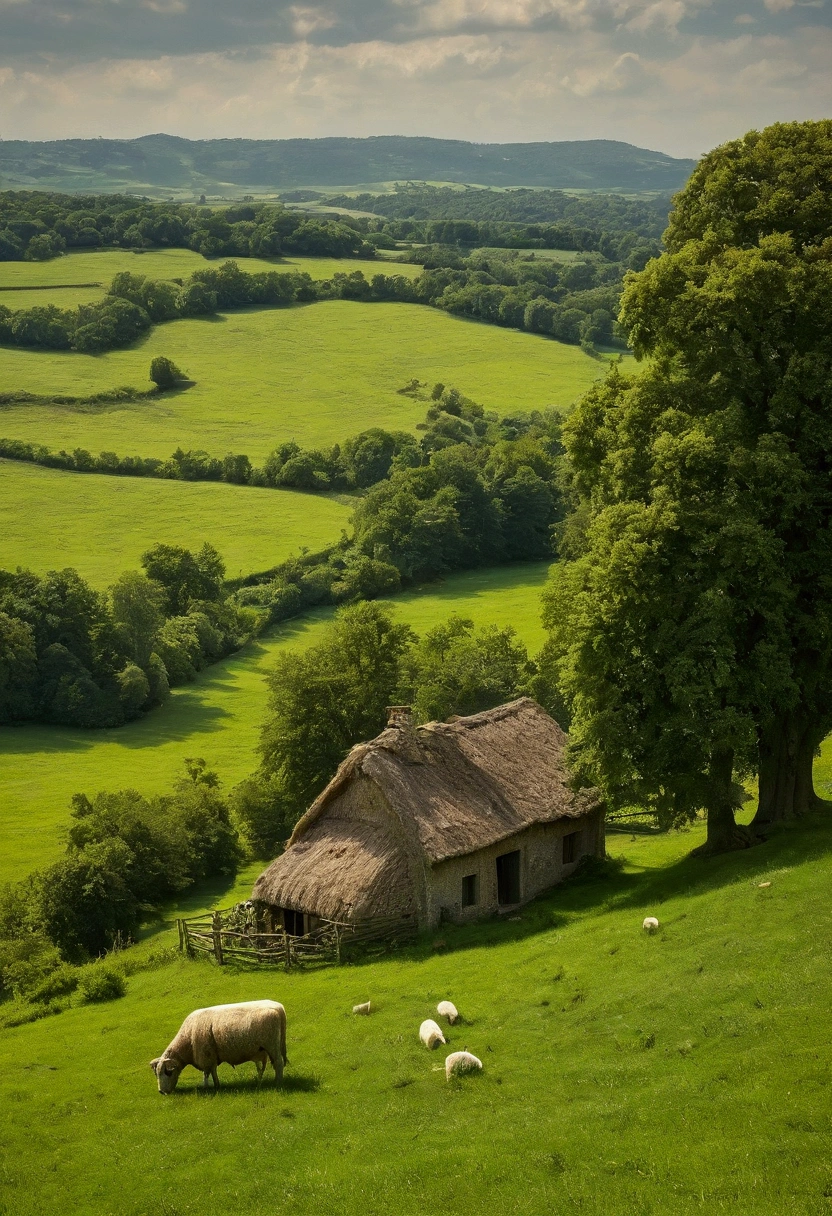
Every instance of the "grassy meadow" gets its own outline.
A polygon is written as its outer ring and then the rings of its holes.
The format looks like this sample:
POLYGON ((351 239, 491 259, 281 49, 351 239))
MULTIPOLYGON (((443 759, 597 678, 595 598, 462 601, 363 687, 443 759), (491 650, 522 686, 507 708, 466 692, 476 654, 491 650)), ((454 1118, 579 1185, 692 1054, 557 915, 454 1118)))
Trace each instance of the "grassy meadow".
POLYGON ((325 1216, 540 1216, 689 1216, 722 1212, 749 1216, 825 1216, 830 1206, 830 1067, 826 1045, 832 979, 825 959, 832 922, 828 893, 832 872, 829 827, 820 819, 785 830, 755 849, 705 862, 685 856, 703 836, 701 825, 686 833, 608 837, 613 862, 605 876, 567 883, 510 919, 452 929, 385 960, 306 973, 219 968, 210 961, 164 960, 176 934, 161 928, 135 955, 157 950, 157 966, 130 976, 127 996, 108 1005, 75 1007, 60 1015, 7 1031, 0 1043, 0 1132, 6 1153, 0 1180, 0 1209, 12 1216, 175 1214, 325 1216), (259 997, 279 998, 287 1008, 289 1065, 282 1090, 268 1081, 258 1091, 253 1065, 220 1068, 219 1094, 203 1094, 190 1068, 171 1097, 159 1096, 147 1062, 163 1050, 191 1008, 259 997), (444 997, 454 999, 464 1020, 448 1030, 449 1046, 430 1054, 417 1042, 418 1025, 444 997), (485 1062, 482 1075, 445 1083, 443 1055, 465 1045, 485 1062), (657 914, 662 928, 650 937, 640 928, 644 915, 657 914), (351 1006, 370 998, 376 1012, 354 1019, 351 1006))
POLYGON ((293 438, 303 446, 330 445, 372 425, 411 430, 424 416, 427 402, 396 392, 415 378, 431 386, 438 380, 454 386, 487 407, 501 412, 570 404, 607 368, 606 362, 589 357, 578 348, 534 335, 482 324, 417 305, 329 301, 286 310, 255 310, 161 324, 131 348, 94 355, 0 347, 0 382, 10 390, 85 396, 121 385, 149 388, 148 369, 153 356, 168 355, 197 382, 190 390, 137 401, 88 407, 30 404, 0 407, 0 435, 45 443, 51 446, 165 457, 179 445, 222 455, 229 451, 243 452, 260 462, 277 443, 293 438))
MULTIPOLYGON (((203 756, 228 788, 256 768, 256 745, 266 704, 265 674, 282 650, 315 644, 332 612, 326 608, 281 625, 231 657, 202 671, 194 683, 175 689, 166 704, 137 721, 114 730, 83 730, 57 726, 25 725, 0 731, 0 838, 5 846, 0 854, 0 884, 25 877, 33 868, 56 859, 63 847, 62 833, 69 821, 69 801, 72 793, 131 787, 152 793, 166 790, 180 771, 185 757, 203 756)), ((538 596, 548 568, 544 562, 468 572, 403 594, 392 601, 400 617, 421 634, 454 612, 474 619, 477 624, 513 625, 532 653, 541 647, 543 636, 538 615, 538 596)), ((64 474, 84 483, 87 476, 64 474)))
POLYGON ((352 500, 347 495, 314 495, 288 490, 270 490, 219 483, 171 481, 66 472, 0 459, 0 515, 5 523, 0 531, 0 568, 27 567, 39 573, 71 566, 98 588, 107 587, 121 571, 138 567, 141 554, 153 543, 177 544, 195 549, 208 539, 223 554, 229 577, 270 568, 305 546, 314 551, 337 541, 352 514, 352 500))
POLYGON ((197 252, 185 249, 160 249, 137 251, 127 250, 73 251, 61 257, 44 262, 0 262, 0 303, 14 309, 52 303, 64 308, 101 299, 115 274, 126 271, 154 279, 184 279, 198 270, 235 260, 248 272, 299 270, 307 273, 314 279, 326 279, 337 273, 350 273, 359 269, 369 278, 376 273, 401 274, 409 278, 416 278, 423 268, 417 265, 386 260, 317 258, 313 257, 268 259, 248 258, 226 259, 207 259, 197 252))

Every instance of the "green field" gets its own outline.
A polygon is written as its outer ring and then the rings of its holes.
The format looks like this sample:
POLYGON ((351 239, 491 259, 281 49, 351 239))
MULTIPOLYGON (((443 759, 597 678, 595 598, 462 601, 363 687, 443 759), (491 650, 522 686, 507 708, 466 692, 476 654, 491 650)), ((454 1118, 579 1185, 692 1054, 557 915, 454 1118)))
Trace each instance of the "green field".
POLYGON ((4 437, 39 441, 52 446, 166 457, 179 445, 222 455, 229 451, 243 452, 260 462, 278 442, 293 438, 304 446, 330 445, 370 426, 410 429, 425 415, 426 403, 396 392, 414 378, 431 385, 440 380, 499 412, 570 405, 608 366, 577 348, 533 335, 469 321, 424 306, 331 301, 285 310, 257 310, 160 325, 132 348, 94 356, 65 352, 52 353, 8 347, 0 349, 0 381, 6 389, 85 396, 120 385, 148 386, 149 361, 158 354, 168 355, 198 383, 187 391, 132 402, 86 408, 34 404, 0 407, 0 434, 4 437))
MULTIPOLYGON (((322 610, 282 625, 230 658, 203 671, 194 683, 174 690, 166 705, 137 721, 115 730, 79 730, 63 727, 28 725, 0 731, 0 838, 4 845, 0 858, 0 883, 23 877, 35 867, 55 859, 62 847, 61 834, 69 821, 69 799, 74 792, 130 787, 154 793, 169 787, 186 757, 203 756, 229 787, 257 767, 255 750, 266 703, 265 673, 281 650, 315 643, 332 611, 322 610)), ((538 614, 538 595, 548 569, 545 562, 466 573, 395 598, 396 611, 420 634, 454 612, 471 617, 479 624, 513 625, 533 653, 544 640, 538 614)), ((83 482, 87 477, 64 474, 83 482)))
MULTIPOLYGON (((462 929, 451 928, 393 959, 303 974, 243 970, 180 960, 131 976, 127 997, 111 1004, 81 1007, 5 1033, 0 1044, 1 1203, 10 1216, 175 1214, 325 1216, 541 1216, 700 1216, 716 1212, 750 1216, 820 1216, 830 1211, 830 1070, 827 1045, 832 976, 827 964, 832 866, 828 825, 818 819, 777 835, 764 846, 704 862, 684 856, 704 833, 609 837, 608 848, 618 864, 607 878, 568 883, 515 918, 462 929), (187 1069, 174 1096, 161 1098, 146 1062, 163 1050, 188 1012, 198 1006, 263 997, 279 999, 287 1006, 289 1066, 283 1090, 256 1087, 253 1066, 219 1069, 224 1088, 215 1096, 199 1092, 196 1072, 187 1069), (456 1002, 465 1021, 449 1030, 450 1046, 430 1054, 418 1044, 418 1025, 446 996, 456 1002), (485 1061, 483 1075, 447 1084, 441 1068, 445 1052, 464 1045, 485 1061), (645 914, 657 914, 663 928, 651 937, 640 929, 645 914), (370 1018, 353 1018, 351 1006, 369 998, 376 1008, 370 1018)), ((170 931, 155 935, 154 946, 173 942, 170 931)))
POLYGON ((126 270, 153 279, 185 279, 197 270, 219 265, 228 260, 235 260, 247 272, 296 270, 306 272, 315 280, 327 279, 338 273, 362 272, 369 279, 376 273, 400 274, 413 279, 421 273, 421 266, 396 262, 384 256, 377 261, 364 259, 302 258, 259 259, 255 258, 207 259, 200 254, 186 249, 140 251, 106 250, 91 252, 72 252, 62 257, 44 262, 0 262, 0 304, 16 310, 49 303, 65 308, 101 299, 115 274, 126 270))
POLYGON ((97 587, 107 587, 122 570, 138 567, 140 555, 153 543, 179 544, 194 548, 209 540, 224 556, 229 577, 269 568, 305 546, 313 552, 337 541, 353 510, 349 496, 306 494, 289 490, 269 490, 218 483, 172 481, 65 472, 0 459, 0 567, 12 569, 21 564, 38 572, 72 566, 97 587))

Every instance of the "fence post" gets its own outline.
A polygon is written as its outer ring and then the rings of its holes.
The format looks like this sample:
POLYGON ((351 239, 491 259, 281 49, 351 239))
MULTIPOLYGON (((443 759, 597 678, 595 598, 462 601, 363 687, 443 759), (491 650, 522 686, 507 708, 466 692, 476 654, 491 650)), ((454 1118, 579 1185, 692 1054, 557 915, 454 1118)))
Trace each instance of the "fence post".
POLYGON ((339 966, 341 963, 341 939, 340 928, 336 923, 335 928, 335 943, 336 961, 339 966))
POLYGON ((180 953, 183 952, 183 926, 181 918, 177 918, 177 925, 179 940, 179 949, 180 953))
POLYGON ((222 966, 224 962, 221 931, 222 927, 222 920, 220 912, 214 912, 212 918, 212 924, 214 953, 218 964, 222 966))

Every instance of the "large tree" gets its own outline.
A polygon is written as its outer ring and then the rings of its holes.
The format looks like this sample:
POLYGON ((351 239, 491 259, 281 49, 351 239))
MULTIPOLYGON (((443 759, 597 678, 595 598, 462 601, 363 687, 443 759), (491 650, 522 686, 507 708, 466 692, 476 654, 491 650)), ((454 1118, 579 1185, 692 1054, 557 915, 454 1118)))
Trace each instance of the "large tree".
POLYGON ((635 350, 700 389, 700 412, 736 418, 736 445, 745 462, 746 494, 757 503, 757 519, 780 546, 789 600, 786 652, 792 678, 771 691, 756 708, 760 794, 756 823, 763 824, 804 812, 816 802, 812 784, 812 762, 817 746, 832 726, 832 480, 832 121, 777 125, 723 146, 706 156, 675 203, 666 237, 668 252, 627 283, 621 315, 635 350))
POLYGON ((733 823, 734 782, 750 770, 760 771, 759 823, 798 812, 811 803, 811 757, 832 722, 829 676, 832 672, 832 537, 828 523, 832 495, 832 123, 778 126, 716 150, 703 161, 676 202, 667 236, 667 253, 628 280, 620 314, 636 354, 651 365, 635 382, 617 375, 583 401, 564 431, 584 530, 577 561, 560 573, 549 595, 550 650, 572 703, 577 754, 613 796, 650 798, 672 816, 708 807, 710 847, 727 847, 741 838, 733 823))

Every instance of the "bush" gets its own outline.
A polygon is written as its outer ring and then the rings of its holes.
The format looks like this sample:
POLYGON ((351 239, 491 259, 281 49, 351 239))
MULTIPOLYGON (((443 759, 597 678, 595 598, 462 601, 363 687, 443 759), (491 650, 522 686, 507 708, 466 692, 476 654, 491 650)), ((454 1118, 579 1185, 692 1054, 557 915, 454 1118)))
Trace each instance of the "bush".
POLYGON ((119 998, 126 994, 127 986, 123 973, 110 965, 97 964, 82 972, 78 985, 85 1000, 89 1002, 103 1002, 119 998))
POLYGON ((169 389, 188 378, 186 374, 171 360, 164 356, 157 356, 152 361, 150 367, 149 378, 161 390, 169 389))

